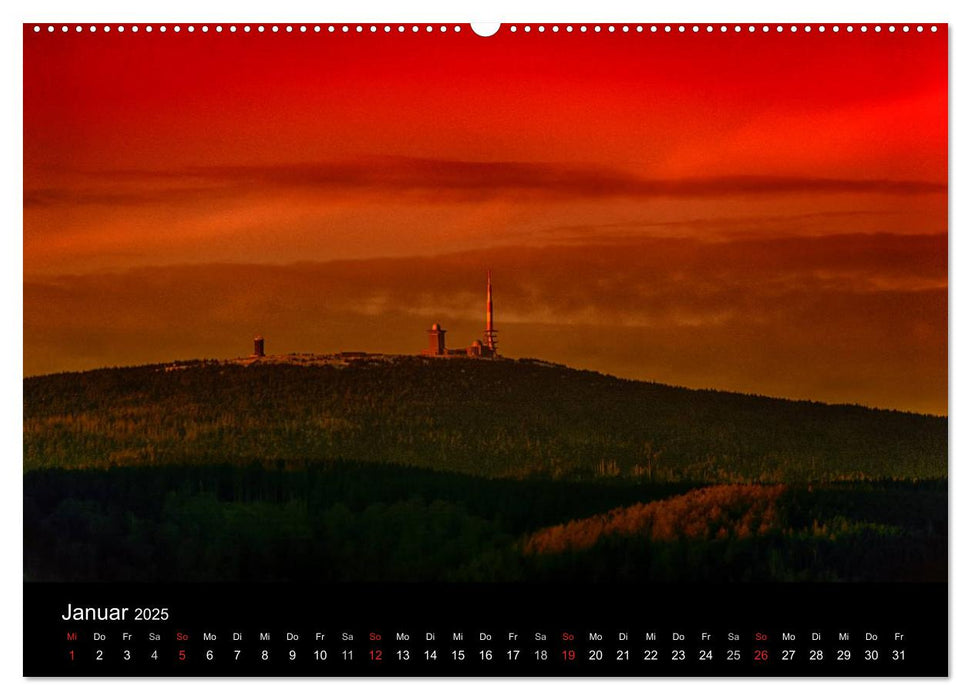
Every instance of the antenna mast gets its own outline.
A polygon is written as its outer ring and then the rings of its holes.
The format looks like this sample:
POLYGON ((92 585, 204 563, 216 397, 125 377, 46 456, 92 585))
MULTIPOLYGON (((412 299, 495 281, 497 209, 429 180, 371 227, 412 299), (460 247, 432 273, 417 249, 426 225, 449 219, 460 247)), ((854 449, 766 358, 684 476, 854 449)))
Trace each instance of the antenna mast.
POLYGON ((489 270, 487 277, 487 292, 486 315, 486 328, 484 334, 484 344, 490 350, 492 354, 496 354, 497 348, 497 340, 496 338, 497 332, 494 328, 493 321, 493 310, 492 287, 491 270, 489 270))

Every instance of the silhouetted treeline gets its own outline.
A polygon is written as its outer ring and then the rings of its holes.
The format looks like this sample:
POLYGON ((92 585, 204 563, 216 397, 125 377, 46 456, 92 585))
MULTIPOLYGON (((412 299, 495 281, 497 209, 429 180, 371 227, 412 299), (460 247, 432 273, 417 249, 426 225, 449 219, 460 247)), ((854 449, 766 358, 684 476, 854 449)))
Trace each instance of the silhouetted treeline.
POLYGON ((643 538, 607 538, 590 549, 537 556, 527 561, 520 576, 534 582, 585 582, 636 583, 808 581, 848 582, 927 581, 947 581, 947 543, 945 535, 902 531, 892 527, 838 521, 813 532, 795 532, 775 531, 749 538, 684 539, 654 542, 643 538))
POLYGON ((943 580, 946 575, 946 481, 875 481, 795 487, 723 487, 692 489, 692 485, 492 479, 386 465, 311 462, 297 467, 278 461, 271 464, 35 471, 24 474, 25 577, 37 580, 229 581, 239 580, 384 581, 600 580, 613 581, 709 580, 943 580), (576 547, 574 539, 549 536, 559 522, 567 530, 595 526, 596 532, 576 547), (628 516, 649 513, 629 527, 610 527, 628 516), (662 522, 663 529, 646 531, 643 524, 662 522), (538 539, 548 544, 543 550, 529 544, 538 539))
POLYGON ((709 391, 693 391, 527 361, 440 360, 404 357, 389 362, 362 360, 343 367, 201 363, 101 370, 24 379, 24 469, 140 465, 237 463, 339 459, 404 464, 475 475, 576 480, 617 479, 631 482, 790 483, 840 479, 945 478, 947 469, 947 423, 946 418, 709 391))

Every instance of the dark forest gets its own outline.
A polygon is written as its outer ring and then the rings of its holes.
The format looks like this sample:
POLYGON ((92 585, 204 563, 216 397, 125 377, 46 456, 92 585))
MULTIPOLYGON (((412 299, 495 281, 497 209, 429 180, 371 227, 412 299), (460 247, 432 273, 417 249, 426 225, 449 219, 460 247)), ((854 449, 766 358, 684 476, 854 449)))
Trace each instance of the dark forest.
POLYGON ((680 388, 626 380, 534 361, 366 357, 320 365, 197 362, 44 376, 24 380, 24 447, 25 575, 26 580, 163 581, 286 580, 333 581, 770 581, 947 580, 947 420, 941 417, 680 388))

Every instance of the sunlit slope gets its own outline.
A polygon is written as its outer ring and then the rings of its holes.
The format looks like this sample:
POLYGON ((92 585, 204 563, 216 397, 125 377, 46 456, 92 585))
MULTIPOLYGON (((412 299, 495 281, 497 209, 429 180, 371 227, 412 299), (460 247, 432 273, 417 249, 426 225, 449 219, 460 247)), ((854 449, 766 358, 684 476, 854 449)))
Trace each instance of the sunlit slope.
POLYGON ((941 482, 925 482, 926 488, 913 485, 868 487, 864 484, 801 488, 782 485, 715 485, 657 500, 618 507, 602 513, 539 529, 520 539, 518 546, 525 558, 525 566, 533 579, 654 581, 717 580, 947 580, 947 521, 946 492, 941 482))
POLYGON ((300 364, 282 362, 259 364, 196 362, 32 377, 24 380, 24 468, 241 463, 277 461, 277 466, 299 468, 303 460, 342 459, 410 465, 489 476, 597 479, 794 482, 823 479, 938 478, 947 476, 947 419, 863 408, 781 400, 715 391, 699 391, 634 381, 532 361, 373 357, 338 363, 300 364))
POLYGON ((641 538, 653 541, 675 541, 682 538, 707 540, 748 538, 781 531, 784 523, 777 503, 785 486, 725 485, 698 489, 667 499, 618 508, 602 514, 546 528, 535 533, 526 539, 522 549, 528 554, 546 554, 589 549, 609 538, 626 537, 641 538))

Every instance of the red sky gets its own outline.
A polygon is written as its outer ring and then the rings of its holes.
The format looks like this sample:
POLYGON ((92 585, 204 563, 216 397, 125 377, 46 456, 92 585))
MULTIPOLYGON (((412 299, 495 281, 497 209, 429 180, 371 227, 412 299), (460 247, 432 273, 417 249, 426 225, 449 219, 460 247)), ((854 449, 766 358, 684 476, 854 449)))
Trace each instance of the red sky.
POLYGON ((467 344, 482 330, 480 291, 486 267, 494 268, 502 350, 663 382, 943 413, 947 411, 947 32, 776 32, 766 33, 508 32, 484 39, 469 32, 249 32, 40 32, 24 27, 25 371, 29 374, 119 364, 244 354, 253 333, 264 333, 270 352, 354 349, 408 353, 422 348, 424 327, 440 320, 456 346, 467 344))

